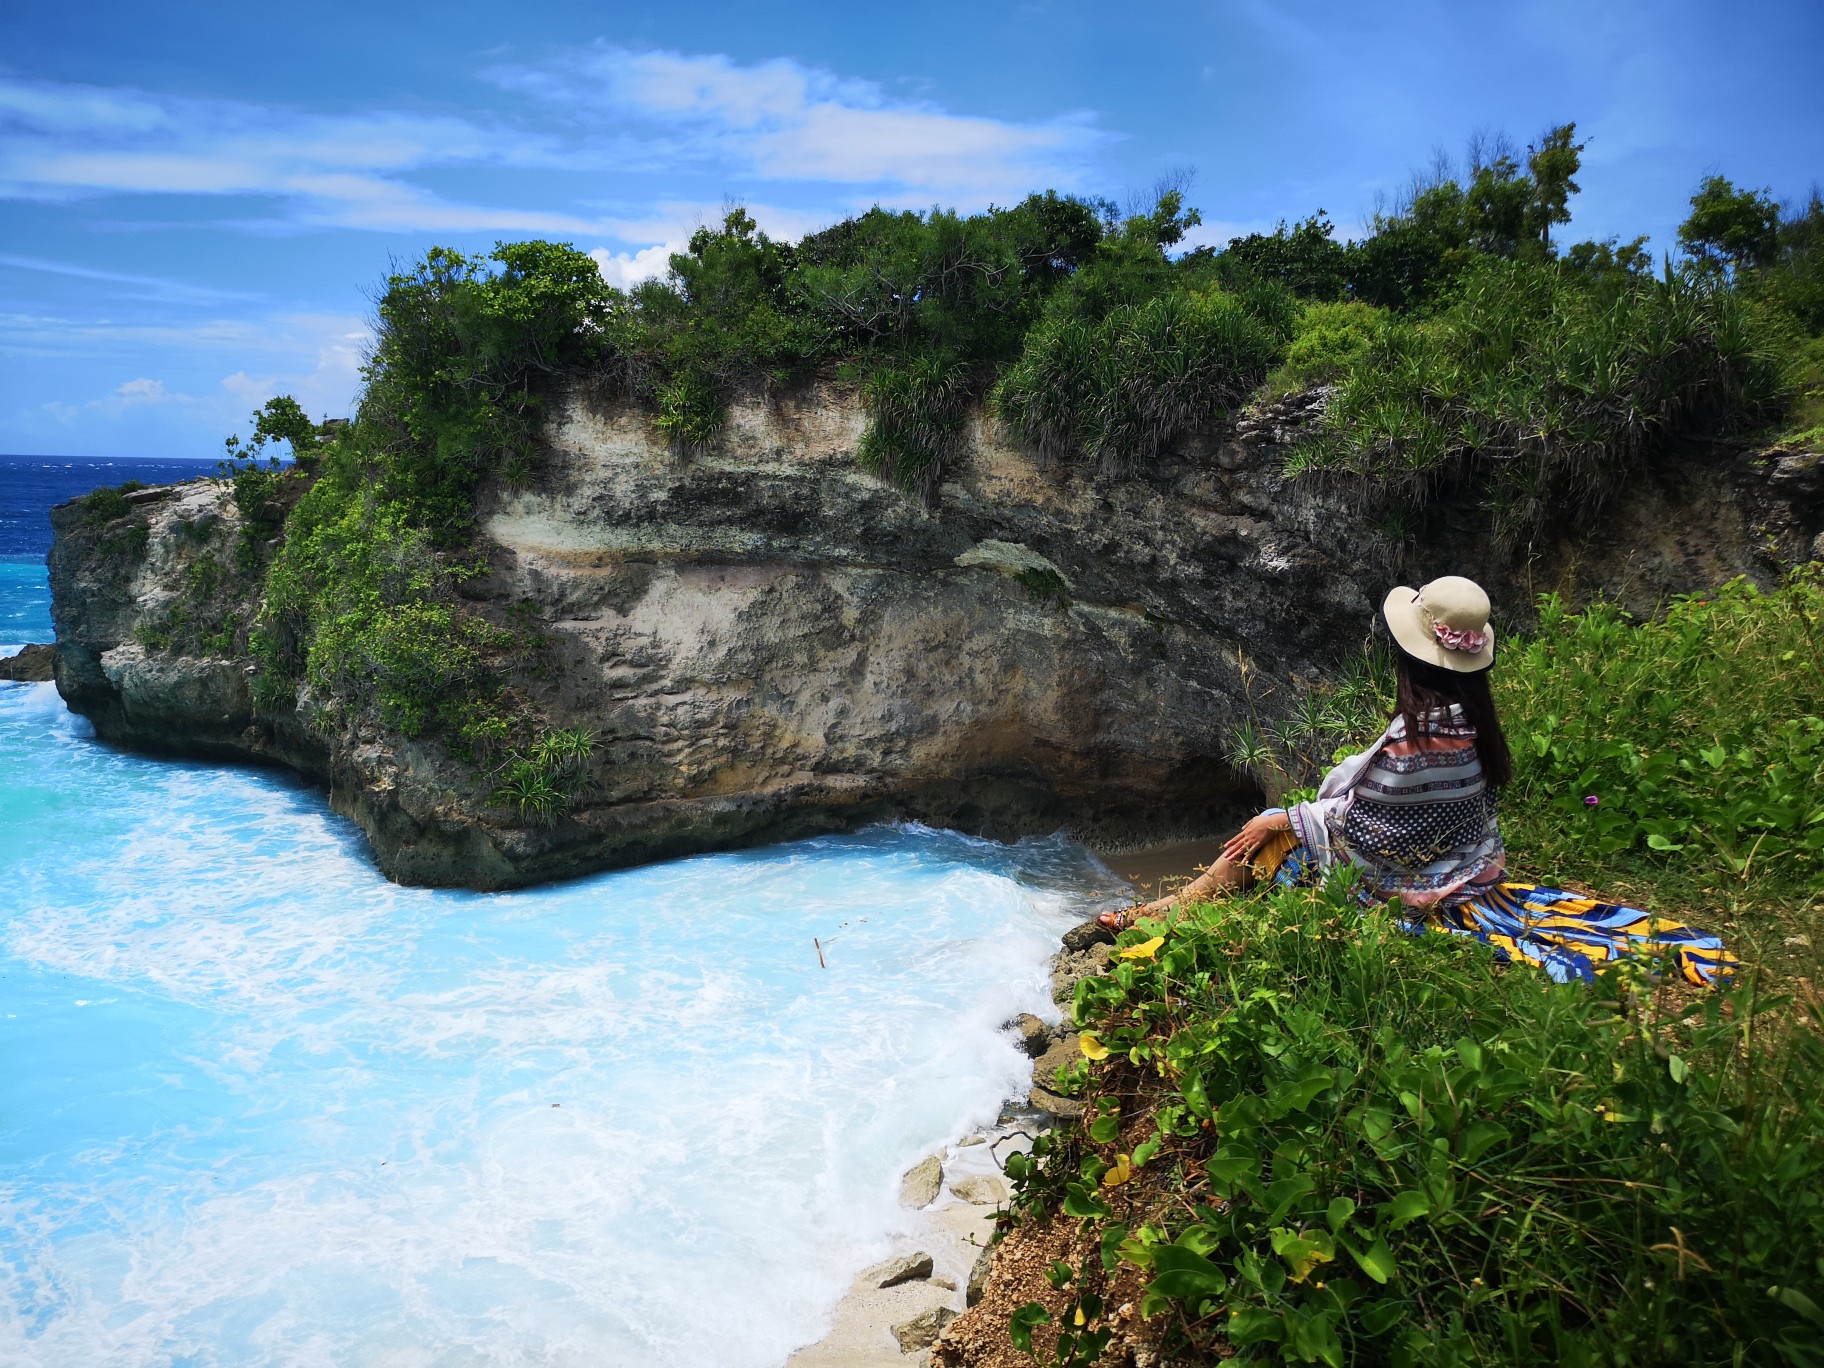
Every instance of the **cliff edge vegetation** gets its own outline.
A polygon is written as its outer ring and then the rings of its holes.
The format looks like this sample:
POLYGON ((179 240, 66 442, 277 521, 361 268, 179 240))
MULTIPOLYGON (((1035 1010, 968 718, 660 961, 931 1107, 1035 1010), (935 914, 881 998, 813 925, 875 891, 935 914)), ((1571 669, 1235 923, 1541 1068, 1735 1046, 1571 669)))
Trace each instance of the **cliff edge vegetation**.
POLYGON ((544 241, 501 245, 485 260, 441 249, 387 280, 355 420, 316 426, 287 398, 261 409, 222 489, 101 493, 58 514, 52 569, 66 699, 129 744, 277 759, 325 780, 397 878, 491 886, 902 814, 1005 832, 1059 824, 1131 838, 1155 823, 1206 824, 1254 787, 1238 754, 1254 715, 1292 706, 1291 680, 1340 659, 1361 635, 1378 581, 1441 557, 1488 578, 1508 612, 1525 618, 1541 584, 1644 601, 1805 557, 1824 517, 1802 445, 1816 424, 1821 205, 1790 211, 1714 180, 1695 199, 1684 264, 1653 272, 1637 244, 1558 244, 1581 152, 1567 124, 1525 152, 1481 146, 1463 175, 1423 181, 1360 242, 1339 242, 1323 214, 1215 249, 1182 250, 1199 217, 1173 185, 1131 210, 1048 192, 976 215, 872 211, 790 244, 773 241, 740 209, 694 235, 666 278, 617 292, 580 251, 544 241), (1599 515, 1645 531, 1633 545, 1592 531, 1599 515))

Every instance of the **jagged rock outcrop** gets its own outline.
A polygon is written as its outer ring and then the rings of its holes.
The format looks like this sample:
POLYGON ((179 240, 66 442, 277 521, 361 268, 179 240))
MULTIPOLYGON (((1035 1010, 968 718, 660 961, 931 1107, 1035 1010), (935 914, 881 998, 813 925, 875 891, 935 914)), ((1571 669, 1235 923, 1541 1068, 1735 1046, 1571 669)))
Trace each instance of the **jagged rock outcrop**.
POLYGON ((15 654, 0 659, 0 680, 24 683, 47 682, 54 678, 56 650, 54 646, 45 644, 28 644, 15 654))
POLYGON ((1819 472, 1792 453, 1690 452, 1663 464, 1589 527, 1570 509, 1552 541, 1524 556, 1489 546, 1474 508, 1431 518, 1425 545, 1396 544, 1357 515, 1344 492, 1281 479, 1286 444, 1321 410, 1322 394, 1291 396, 1180 444, 1145 474, 1113 481, 1042 467, 978 418, 959 465, 928 507, 855 468, 863 415, 851 391, 820 387, 734 405, 715 449, 680 457, 634 409, 596 410, 579 390, 554 407, 546 457, 527 488, 484 490, 480 511, 489 570, 462 590, 479 613, 530 615, 544 640, 539 703, 555 721, 590 727, 598 739, 586 789, 554 826, 524 824, 487 800, 487 786, 433 741, 411 742, 365 723, 322 735, 292 716, 256 716, 249 692, 252 661, 171 644, 157 626, 193 586, 198 538, 225 547, 241 527, 224 485, 208 480, 132 494, 126 520, 91 528, 79 502, 57 509, 51 566, 62 694, 108 741, 162 751, 276 761, 311 775, 368 834, 382 869, 404 882, 503 887, 690 852, 910 817, 1002 836, 1064 827, 1109 841, 1208 832, 1258 795, 1221 760, 1229 729, 1287 679, 1308 677, 1363 640, 1385 585, 1453 571, 1481 577, 1510 615, 1523 615, 1538 589, 1608 594, 1638 609, 1738 573, 1775 574, 1768 547, 1801 559, 1824 523, 1819 472))

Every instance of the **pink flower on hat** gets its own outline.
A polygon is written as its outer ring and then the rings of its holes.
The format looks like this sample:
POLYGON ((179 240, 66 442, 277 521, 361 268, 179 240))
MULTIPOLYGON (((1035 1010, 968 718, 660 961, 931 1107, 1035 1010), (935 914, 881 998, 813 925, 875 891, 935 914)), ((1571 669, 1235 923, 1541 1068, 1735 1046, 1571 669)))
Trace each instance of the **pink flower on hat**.
POLYGON ((1437 640, 1447 650, 1467 652, 1472 654, 1481 652, 1488 644, 1487 633, 1468 629, 1455 629, 1434 621, 1433 630, 1437 640))

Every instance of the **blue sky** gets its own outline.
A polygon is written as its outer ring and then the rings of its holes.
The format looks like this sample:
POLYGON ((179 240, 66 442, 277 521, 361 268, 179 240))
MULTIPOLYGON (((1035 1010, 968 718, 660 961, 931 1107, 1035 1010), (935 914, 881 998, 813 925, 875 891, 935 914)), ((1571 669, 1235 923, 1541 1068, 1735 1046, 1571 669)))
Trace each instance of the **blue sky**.
POLYGON ((1124 199, 1174 168, 1190 167, 1209 242, 1326 208, 1347 233, 1440 147, 1455 155, 1474 131, 1504 130, 1519 143, 1568 118, 1588 141, 1573 234, 1648 234, 1665 250, 1698 178, 1711 171, 1794 198, 1824 177, 1824 5, 1814 0, 1508 2, 991 3, 545 4, 112 4, 0 5, 0 451, 101 456, 209 456, 266 396, 293 392, 316 415, 346 414, 355 393, 373 291, 388 269, 438 243, 484 251, 498 238, 553 236, 592 251, 616 283, 662 270, 665 252, 736 199, 776 234, 792 236, 873 204, 977 208, 1045 187, 1124 199))

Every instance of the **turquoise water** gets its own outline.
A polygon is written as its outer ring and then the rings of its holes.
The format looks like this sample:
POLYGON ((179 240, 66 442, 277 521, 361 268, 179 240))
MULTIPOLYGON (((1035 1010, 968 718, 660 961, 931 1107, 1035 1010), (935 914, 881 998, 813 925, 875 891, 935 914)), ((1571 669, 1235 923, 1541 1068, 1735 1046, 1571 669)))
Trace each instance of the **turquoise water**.
POLYGON ((29 642, 50 642, 53 638, 50 610, 50 594, 43 559, 37 556, 0 554, 0 655, 13 654, 12 649, 29 642))
MULTIPOLYGON (((357 834, 315 794, 273 773, 141 759, 99 746, 48 686, 0 685, 0 1332, 0 1363, 27 1365, 771 1365, 819 1334, 853 1271, 886 1250, 899 1172, 935 1145, 993 1117, 1029 1069, 996 1027, 1015 1011, 1049 1011, 1045 963, 1059 930, 1112 886, 1092 857, 1060 840, 1008 847, 909 826, 666 864, 505 895, 401 889, 375 875, 357 834)), ((8 563, 4 604, 41 635, 8 563)))

